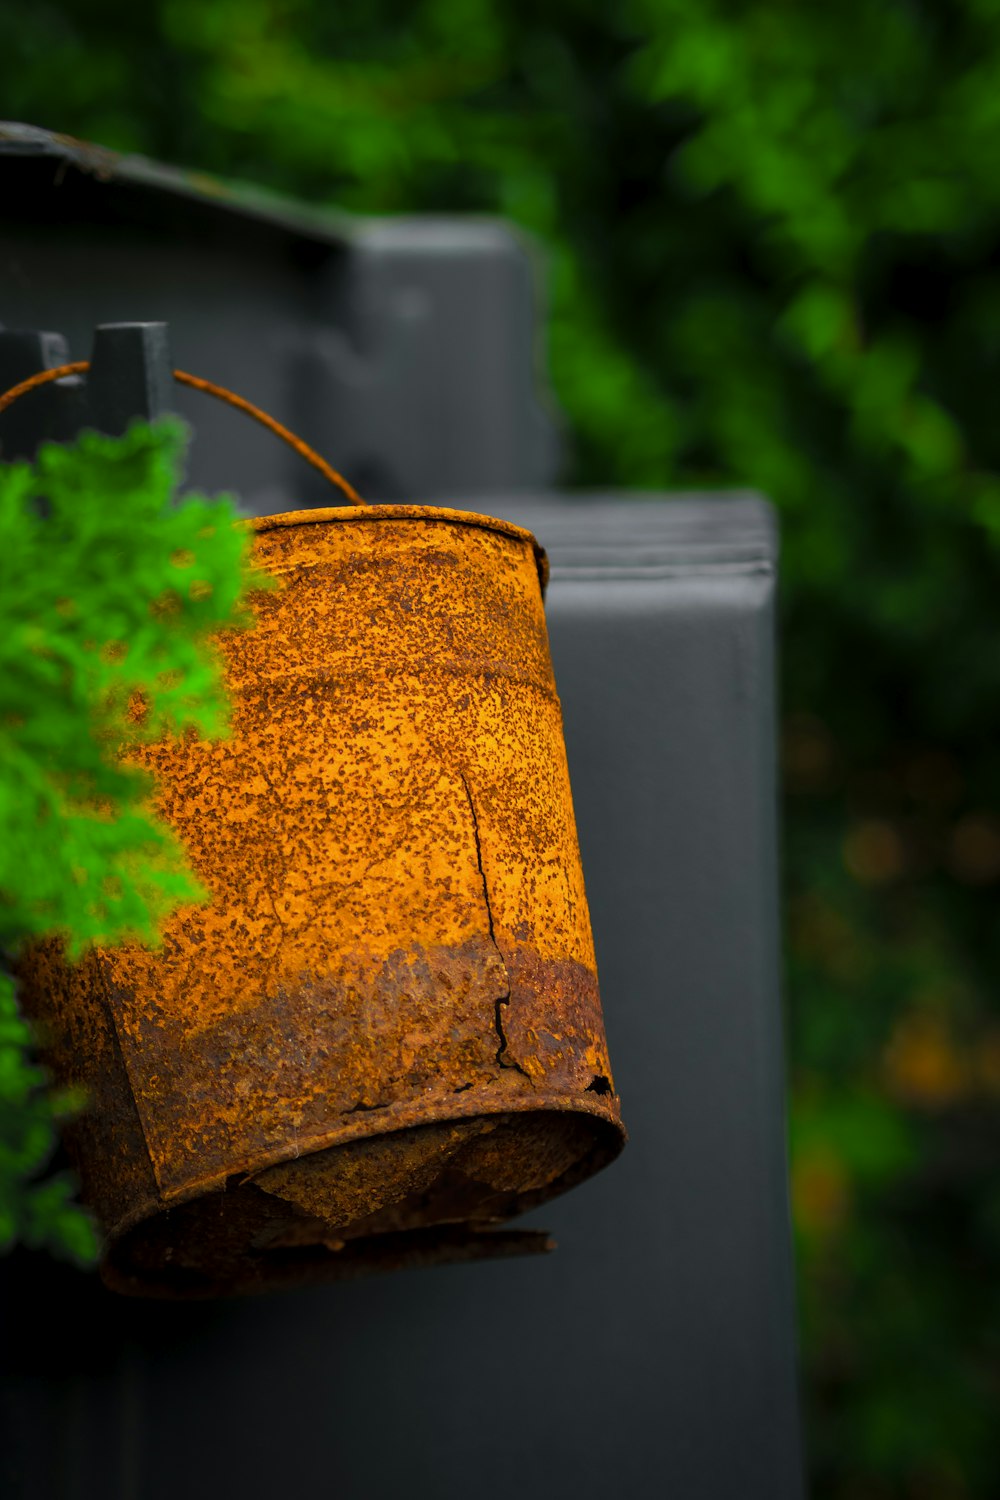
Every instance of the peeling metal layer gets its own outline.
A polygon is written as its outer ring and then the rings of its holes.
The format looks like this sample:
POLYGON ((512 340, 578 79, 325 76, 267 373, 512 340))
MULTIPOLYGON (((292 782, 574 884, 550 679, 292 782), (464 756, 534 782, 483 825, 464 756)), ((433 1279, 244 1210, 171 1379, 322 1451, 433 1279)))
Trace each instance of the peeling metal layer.
POLYGON ((159 810, 181 836, 212 903, 182 910, 166 925, 162 948, 102 950, 67 972, 51 944, 27 962, 29 1004, 47 1026, 56 1073, 90 1088, 95 1105, 70 1141, 109 1237, 106 1278, 121 1290, 200 1296, 431 1259, 467 1258, 536 1244, 484 1231, 581 1180, 616 1155, 624 1140, 605 1042, 557 699, 549 659, 537 543, 517 527, 460 513, 405 506, 267 517, 256 525, 258 558, 282 583, 256 600, 257 628, 220 638, 235 708, 232 738, 217 745, 188 739, 145 747, 133 757, 154 773, 159 810))

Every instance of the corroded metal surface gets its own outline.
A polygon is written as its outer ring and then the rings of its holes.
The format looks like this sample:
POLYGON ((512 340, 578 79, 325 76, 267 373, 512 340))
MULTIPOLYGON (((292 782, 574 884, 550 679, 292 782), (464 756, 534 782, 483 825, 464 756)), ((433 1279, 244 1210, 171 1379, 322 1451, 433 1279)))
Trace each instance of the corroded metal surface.
POLYGON ((256 598, 257 628, 221 640, 235 707, 232 738, 216 745, 188 739, 144 747, 137 758, 155 774, 159 809, 181 835, 212 903, 183 910, 167 924, 162 948, 102 950, 68 971, 50 944, 27 967, 28 1004, 44 1022, 55 1069, 90 1089, 94 1105, 71 1135, 89 1196, 109 1231, 105 1276, 119 1290, 202 1296, 398 1264, 545 1248, 538 1237, 489 1229, 580 1180, 614 1157, 624 1141, 603 1032, 590 930, 542 604, 543 558, 527 532, 458 512, 396 506, 295 513, 256 521, 258 558, 282 586, 256 598))

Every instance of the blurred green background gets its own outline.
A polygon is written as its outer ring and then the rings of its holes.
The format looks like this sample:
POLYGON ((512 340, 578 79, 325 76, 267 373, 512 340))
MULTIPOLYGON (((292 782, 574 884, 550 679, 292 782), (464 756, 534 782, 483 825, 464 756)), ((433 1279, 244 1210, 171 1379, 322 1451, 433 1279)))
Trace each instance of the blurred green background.
POLYGON ((367 213, 434 210, 502 213, 536 233, 550 264, 548 362, 570 432, 569 485, 758 486, 779 508, 783 531, 784 848, 794 1196, 812 1492, 817 1500, 994 1500, 1000 1493, 1000 777, 994 740, 1000 712, 1000 432, 992 386, 1000 359, 1000 0, 842 0, 834 7, 710 0, 549 0, 372 0, 352 8, 319 0, 5 0, 0 15, 0 115, 367 213))

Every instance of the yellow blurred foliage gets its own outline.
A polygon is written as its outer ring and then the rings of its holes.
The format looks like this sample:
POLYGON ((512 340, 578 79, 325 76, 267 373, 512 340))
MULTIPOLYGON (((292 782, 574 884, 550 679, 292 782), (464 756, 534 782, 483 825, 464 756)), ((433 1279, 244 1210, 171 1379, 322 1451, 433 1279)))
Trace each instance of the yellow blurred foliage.
POLYGON ((943 1108, 966 1096, 974 1086, 972 1074, 966 1058, 956 1045, 945 1022, 939 1017, 923 1013, 910 1013, 898 1023, 886 1049, 884 1060, 886 1083, 891 1094, 901 1101, 931 1109, 943 1108))
POLYGON ((793 1216, 798 1229, 807 1235, 821 1238, 831 1236, 846 1223, 850 1214, 852 1196, 850 1179, 842 1161, 827 1145, 817 1145, 799 1150, 793 1162, 791 1173, 791 1192, 793 1216))
POLYGON ((855 823, 848 832, 843 842, 843 857, 847 870, 860 882, 867 885, 883 884, 901 875, 905 866, 905 853, 903 843, 897 830, 888 821, 871 819, 855 823))
POLYGON ((857 979, 863 966, 864 957, 855 927, 830 903, 817 893, 809 892, 791 900, 789 904, 789 934, 794 947, 801 955, 817 962, 831 975, 844 980, 857 979))

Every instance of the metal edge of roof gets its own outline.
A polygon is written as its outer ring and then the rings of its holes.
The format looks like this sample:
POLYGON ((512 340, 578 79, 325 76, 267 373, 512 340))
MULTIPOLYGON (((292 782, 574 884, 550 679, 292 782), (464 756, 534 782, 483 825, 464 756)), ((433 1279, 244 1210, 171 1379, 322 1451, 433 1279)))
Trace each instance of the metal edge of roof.
POLYGON ((250 218, 304 238, 333 245, 365 240, 374 249, 390 249, 401 235, 428 248, 453 245, 460 238, 462 248, 496 243, 498 237, 518 240, 526 250, 531 237, 506 221, 487 215, 448 215, 428 214, 377 216, 356 215, 331 207, 315 207, 268 188, 218 177, 204 171, 167 166, 136 153, 124 153, 44 128, 13 121, 0 121, 0 156, 47 157, 101 183, 119 182, 151 188, 246 218, 250 218))
POLYGON ((313 208, 265 188, 230 181, 199 170, 189 170, 163 165, 139 154, 125 153, 36 126, 10 121, 0 121, 0 156, 47 157, 76 169, 82 174, 103 183, 121 182, 155 189, 263 222, 307 238, 336 244, 355 238, 366 222, 341 210, 313 208))
MULTIPOLYGON (((491 511, 533 531, 549 555, 553 580, 618 575, 640 577, 726 573, 774 573, 780 552, 778 520, 772 504, 757 491, 734 489, 672 492, 586 490, 475 496, 476 507, 490 505, 491 511)), ((457 504, 452 497, 438 503, 457 504)))

